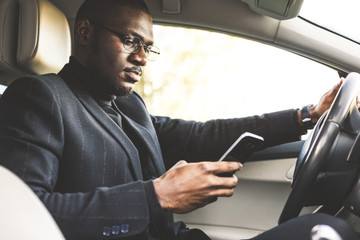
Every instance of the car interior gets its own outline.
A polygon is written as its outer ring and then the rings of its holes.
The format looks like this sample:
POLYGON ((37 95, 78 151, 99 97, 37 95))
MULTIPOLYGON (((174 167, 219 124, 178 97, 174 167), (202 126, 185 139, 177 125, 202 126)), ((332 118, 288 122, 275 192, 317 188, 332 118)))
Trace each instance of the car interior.
MULTIPOLYGON (((360 88, 360 59, 360 42, 307 20, 298 14, 307 1, 281 0, 268 1, 261 0, 145 0, 153 16, 153 21, 156 26, 191 28, 224 34, 228 36, 249 40, 290 52, 332 69, 337 73, 338 77, 347 77, 342 88, 331 108, 319 121, 312 132, 303 140, 266 149, 256 153, 245 163, 243 171, 236 173, 239 183, 233 196, 229 198, 219 198, 216 202, 187 214, 176 214, 175 220, 184 221, 188 226, 201 229, 215 240, 249 239, 287 220, 302 214, 314 212, 324 212, 346 219, 359 233, 360 229, 360 193, 359 189, 360 145, 360 115, 356 105, 356 97, 360 88)), ((67 63, 72 50, 72 33, 76 12, 84 0, 0 0, 0 95, 16 78, 35 74, 56 73, 67 63)), ((59 228, 39 200, 23 182, 8 170, 0 166, 0 239, 64 239, 59 228)), ((290 72, 287 77, 291 80, 294 76, 290 72)), ((250 73, 256 78, 257 72, 250 73)), ((287 68, 279 63, 279 68, 287 68)), ((256 66, 260 71, 262 66, 256 66)))

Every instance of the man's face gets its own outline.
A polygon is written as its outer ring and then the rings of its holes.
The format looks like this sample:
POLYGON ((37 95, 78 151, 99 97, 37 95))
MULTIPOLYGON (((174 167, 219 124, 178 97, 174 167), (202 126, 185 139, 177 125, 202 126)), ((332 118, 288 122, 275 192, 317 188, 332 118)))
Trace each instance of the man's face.
POLYGON ((131 93, 135 85, 140 79, 142 72, 142 68, 147 62, 145 53, 142 47, 138 53, 130 53, 123 47, 123 39, 121 39, 115 34, 103 28, 104 27, 110 29, 115 32, 131 37, 135 36, 140 38, 145 45, 153 45, 152 21, 151 16, 143 12, 129 8, 123 8, 121 12, 114 17, 107 17, 105 22, 95 24, 91 24, 93 31, 92 39, 89 45, 89 55, 85 67, 94 78, 95 84, 99 91, 102 91, 101 95, 106 96, 114 95, 119 96, 125 96, 131 93))

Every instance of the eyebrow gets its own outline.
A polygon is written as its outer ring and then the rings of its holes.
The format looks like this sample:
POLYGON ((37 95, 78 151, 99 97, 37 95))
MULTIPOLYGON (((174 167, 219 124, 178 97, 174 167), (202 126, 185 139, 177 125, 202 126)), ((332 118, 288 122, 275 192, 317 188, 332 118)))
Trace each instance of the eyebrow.
MULTIPOLYGON (((144 38, 144 37, 140 35, 135 32, 130 30, 129 33, 133 36, 135 36, 139 38, 145 43, 144 38)), ((149 41, 149 42, 145 44, 147 45, 153 45, 154 43, 154 41, 149 41)))

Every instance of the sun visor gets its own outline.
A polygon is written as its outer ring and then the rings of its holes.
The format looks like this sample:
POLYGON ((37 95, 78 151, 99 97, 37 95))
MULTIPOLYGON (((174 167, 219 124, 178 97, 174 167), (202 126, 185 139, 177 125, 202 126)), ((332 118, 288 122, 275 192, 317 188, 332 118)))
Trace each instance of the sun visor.
POLYGON ((58 72, 67 61, 71 53, 71 41, 70 30, 67 19, 62 12, 47 0, 2 0, 0 3, 0 71, 8 71, 40 74, 52 72, 58 72))
POLYGON ((176 14, 180 13, 181 7, 181 5, 180 0, 162 0, 162 12, 165 13, 176 14))
POLYGON ((244 2, 248 4, 252 10, 262 15, 268 16, 276 19, 283 20, 290 19, 298 16, 299 13, 302 5, 303 4, 303 0, 241 0, 244 2))

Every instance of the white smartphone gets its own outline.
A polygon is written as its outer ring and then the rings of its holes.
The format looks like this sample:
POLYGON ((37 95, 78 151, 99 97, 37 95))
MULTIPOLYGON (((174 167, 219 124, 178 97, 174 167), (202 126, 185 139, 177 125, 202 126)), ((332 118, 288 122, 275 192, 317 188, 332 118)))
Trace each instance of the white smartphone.
POLYGON ((218 161, 238 161, 242 163, 243 163, 249 158, 252 153, 260 149, 264 141, 263 137, 260 136, 249 132, 244 132, 230 147, 221 157, 218 161))

